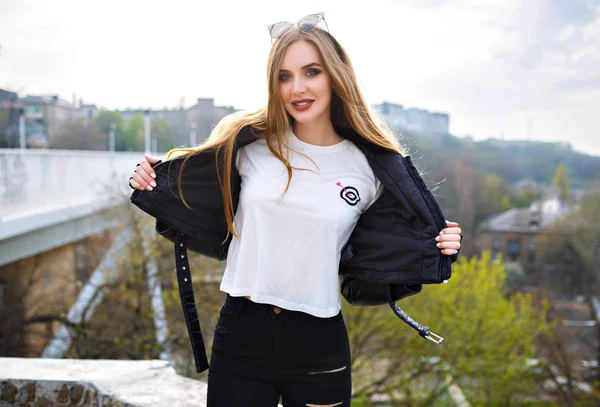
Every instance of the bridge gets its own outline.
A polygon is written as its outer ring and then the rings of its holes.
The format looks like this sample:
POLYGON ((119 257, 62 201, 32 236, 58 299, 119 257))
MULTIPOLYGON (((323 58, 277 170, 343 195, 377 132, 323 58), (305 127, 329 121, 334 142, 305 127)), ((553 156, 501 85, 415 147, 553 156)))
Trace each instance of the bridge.
MULTIPOLYGON (((111 211, 128 203, 131 190, 127 186, 127 180, 143 153, 77 151, 0 149, 0 306, 4 306, 10 289, 21 284, 13 275, 25 274, 26 268, 19 265, 19 261, 39 257, 38 263, 59 263, 53 274, 67 274, 73 267, 65 267, 63 259, 44 255, 109 230, 118 231, 110 242, 110 247, 79 293, 68 313, 68 323, 78 324, 90 318, 103 296, 97 289, 115 277, 115 260, 119 253, 123 252, 131 239, 132 232, 121 225, 122 220, 111 211)), ((156 262, 152 259, 146 266, 148 278, 148 289, 152 299, 157 339, 165 338, 167 333, 160 286, 155 277, 157 271, 156 262)), ((71 339, 67 326, 61 326, 43 350, 42 357, 61 358, 70 347, 71 339)), ((149 230, 144 239, 144 245, 149 254, 153 231, 149 230)), ((168 350, 160 357, 169 360, 168 350)))
POLYGON ((127 178, 143 153, 50 150, 34 150, 0 149, 0 266, 50 250, 100 232, 116 223, 101 216, 103 212, 122 203, 127 195, 127 178))

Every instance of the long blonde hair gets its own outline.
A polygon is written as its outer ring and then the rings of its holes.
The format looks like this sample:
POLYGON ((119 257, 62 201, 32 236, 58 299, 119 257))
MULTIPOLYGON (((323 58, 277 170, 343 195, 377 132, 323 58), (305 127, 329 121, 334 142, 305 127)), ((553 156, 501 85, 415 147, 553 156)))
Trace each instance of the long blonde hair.
POLYGON ((352 129, 361 137, 373 144, 399 154, 405 154, 398 140, 389 129, 380 123, 371 112, 358 86, 354 69, 346 52, 334 37, 318 27, 309 32, 304 32, 294 27, 289 29, 280 36, 272 46, 269 54, 267 71, 268 87, 268 101, 266 106, 254 111, 234 113, 222 119, 204 143, 195 147, 170 150, 166 157, 185 155, 178 178, 179 195, 186 206, 181 185, 183 169, 187 160, 203 151, 213 150, 218 158, 222 158, 222 168, 216 159, 217 171, 223 196, 225 215, 229 233, 239 238, 233 224, 235 212, 231 190, 231 178, 236 137, 241 130, 248 127, 261 137, 265 137, 269 149, 285 166, 289 177, 284 194, 290 185, 293 167, 289 164, 289 149, 284 138, 291 131, 293 119, 286 111, 279 95, 279 70, 286 50, 292 43, 302 40, 310 42, 319 50, 326 71, 330 75, 333 91, 331 102, 331 118, 334 128, 352 129))

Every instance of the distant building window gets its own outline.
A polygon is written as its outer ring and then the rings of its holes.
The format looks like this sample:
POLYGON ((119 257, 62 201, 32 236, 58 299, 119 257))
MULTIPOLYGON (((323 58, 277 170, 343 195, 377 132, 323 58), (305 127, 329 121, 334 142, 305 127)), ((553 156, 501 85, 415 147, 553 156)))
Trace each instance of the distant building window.
POLYGON ((509 240, 507 247, 507 256, 510 261, 515 261, 519 259, 520 253, 520 240, 509 240))
POLYGON ((529 264, 531 264, 535 263, 535 238, 529 238, 528 243, 528 260, 529 264))
POLYGON ((501 242, 501 237, 497 235, 492 237, 492 248, 495 252, 496 251, 500 250, 501 242))
POLYGON ((42 107, 38 105, 34 105, 32 106, 27 106, 25 109, 25 114, 28 115, 38 115, 42 113, 42 107))
POLYGON ((491 246, 492 252, 492 260, 497 260, 500 254, 501 250, 501 237, 497 235, 493 236, 492 237, 492 248, 491 246))

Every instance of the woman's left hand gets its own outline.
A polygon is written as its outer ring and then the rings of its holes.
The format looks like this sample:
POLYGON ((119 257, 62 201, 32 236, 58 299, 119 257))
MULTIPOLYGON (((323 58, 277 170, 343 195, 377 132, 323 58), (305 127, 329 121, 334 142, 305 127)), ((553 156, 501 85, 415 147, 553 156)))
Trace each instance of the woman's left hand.
POLYGON ((452 255, 456 254, 461 247, 461 235, 462 231, 456 222, 446 221, 448 227, 442 230, 438 236, 434 239, 438 242, 437 247, 441 249, 442 254, 447 255, 452 255))

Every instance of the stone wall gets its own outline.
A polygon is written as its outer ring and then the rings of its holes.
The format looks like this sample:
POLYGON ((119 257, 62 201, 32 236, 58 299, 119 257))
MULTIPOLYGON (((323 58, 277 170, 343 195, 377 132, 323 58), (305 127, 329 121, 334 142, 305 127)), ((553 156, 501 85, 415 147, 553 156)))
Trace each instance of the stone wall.
POLYGON ((93 384, 85 383, 41 380, 37 381, 13 380, 5 380, 0 383, 0 407, 8 406, 31 407, 127 407, 133 407, 132 405, 118 401, 106 394, 102 394, 93 384))
POLYGON ((123 360, 36 359, 32 358, 0 358, 0 406, 39 407, 161 407, 169 406, 186 407, 200 407, 206 404, 207 383, 177 375, 171 364, 162 360, 129 361, 123 360))
POLYGON ((5 297, 0 305, 0 355, 15 357, 36 357, 41 355, 48 341, 60 324, 56 319, 68 310, 91 273, 101 260, 111 240, 110 234, 106 232, 40 254, 5 265, 0 267, 0 281, 4 282, 5 297))

